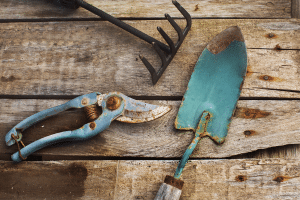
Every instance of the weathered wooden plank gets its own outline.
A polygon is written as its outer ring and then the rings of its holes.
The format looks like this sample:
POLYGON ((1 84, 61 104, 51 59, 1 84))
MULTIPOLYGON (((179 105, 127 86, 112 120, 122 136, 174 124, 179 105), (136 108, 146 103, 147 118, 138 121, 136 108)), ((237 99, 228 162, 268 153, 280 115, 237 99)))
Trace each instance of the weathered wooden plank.
MULTIPOLYGON (((216 0, 212 1, 206 0, 192 0, 188 1, 178 1, 190 14, 194 18, 205 17, 225 17, 260 18, 291 18, 291 0, 285 0, 278 1, 274 0, 241 1, 231 0, 216 0)), ((76 11, 60 8, 54 5, 48 0, 32 0, 28 1, 12 0, 2 0, 0 3, 0 19, 31 19, 54 18, 95 18, 97 16, 84 9, 80 8, 76 11)), ((164 13, 168 13, 172 16, 177 17, 182 17, 182 16, 172 3, 168 0, 155 1, 143 0, 138 1, 134 0, 119 0, 115 1, 95 0, 87 0, 85 1, 116 17, 135 17, 139 18, 143 17, 148 18, 164 18, 164 13)))
MULTIPOLYGON (((48 162, 25 162, 16 165, 10 162, 0 161, 0 177, 1 175, 0 188, 1 198, 6 199, 96 199, 110 200, 113 199, 117 200, 122 199, 140 199, 149 200, 154 198, 165 176, 173 174, 179 161, 70 161, 48 162)), ((298 199, 300 194, 299 190, 300 184, 300 159, 291 160, 279 159, 233 159, 231 160, 210 160, 192 161, 188 163, 184 171, 181 179, 185 182, 182 192, 181 199, 209 199, 211 200, 228 199, 298 199)))
MULTIPOLYGON (((142 53, 158 69, 160 65, 160 60, 149 44, 148 44, 106 22, 38 23, 24 23, 0 24, 0 86, 1 94, 12 95, 79 95, 94 91, 107 92, 116 90, 132 96, 183 96, 197 59, 208 42, 217 34, 229 26, 236 25, 240 26, 245 37, 249 58, 249 72, 241 96, 246 97, 288 97, 299 98, 299 57, 299 51, 294 49, 300 49, 299 29, 298 20, 217 20, 194 20, 193 26, 184 43, 158 83, 153 87, 149 73, 138 57, 142 53), (286 50, 281 51, 273 50, 276 46, 286 50), (266 74, 270 78, 267 80, 263 79, 266 74), (268 50, 255 48, 268 48, 268 50)), ((175 39, 177 33, 164 21, 130 21, 129 23, 141 30, 156 38, 161 38, 156 30, 156 25, 160 25, 175 39)), ((178 21, 184 26, 183 20, 178 21)))
POLYGON ((292 10, 291 14, 292 18, 300 18, 300 1, 298 0, 292 0, 291 3, 291 12, 292 10))
MULTIPOLYGON (((87 141, 60 144, 40 150, 34 155, 47 156, 52 156, 55 160, 55 156, 86 156, 97 157, 101 156, 132 157, 142 157, 163 158, 181 157, 193 138, 193 133, 188 131, 179 131, 174 128, 174 122, 181 101, 150 101, 150 103, 157 104, 165 104, 174 106, 172 111, 164 116, 154 121, 138 124, 128 124, 114 121, 109 128, 93 138, 87 141)), ((273 147, 300 143, 300 119, 298 115, 300 112, 300 101, 267 101, 259 100, 247 101, 243 100, 238 102, 237 109, 230 125, 228 135, 224 144, 220 145, 216 145, 208 138, 203 139, 196 148, 192 156, 194 158, 222 158, 254 151, 260 149, 265 149, 273 147)), ((4 142, 4 137, 7 132, 19 122, 29 116, 39 111, 62 103, 64 100, 9 100, 1 99, 0 118, 0 137, 4 142)), ((63 131, 77 129, 87 122, 82 110, 70 111, 65 114, 61 114, 38 123, 25 131, 23 141, 25 145, 37 140, 48 135, 63 131)), ((17 151, 17 146, 7 147, 3 141, 0 145, 0 152, 3 154, 11 154, 17 151)), ((300 145, 290 151, 293 156, 279 155, 279 157, 298 157, 300 145)))

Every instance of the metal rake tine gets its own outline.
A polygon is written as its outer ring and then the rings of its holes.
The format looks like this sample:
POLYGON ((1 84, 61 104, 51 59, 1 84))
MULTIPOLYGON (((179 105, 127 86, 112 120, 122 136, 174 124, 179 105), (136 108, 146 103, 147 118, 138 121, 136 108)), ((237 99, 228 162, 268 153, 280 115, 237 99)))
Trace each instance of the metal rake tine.
POLYGON ((171 18, 169 14, 165 14, 166 19, 167 19, 176 31, 178 35, 178 41, 182 41, 183 39, 183 33, 181 29, 178 25, 174 20, 175 19, 171 18))
POLYGON ((176 49, 174 43, 170 38, 161 27, 157 27, 157 29, 168 44, 170 48, 171 52, 171 54, 175 54, 176 53, 176 49))
POLYGON ((155 84, 157 82, 159 77, 158 77, 156 72, 152 65, 150 64, 146 58, 141 55, 139 55, 139 56, 143 63, 146 67, 150 73, 152 78, 152 83, 155 84))
POLYGON ((172 2, 181 13, 185 18, 187 22, 187 24, 183 32, 184 37, 186 36, 191 27, 192 22, 190 14, 175 0, 172 0, 172 2))
POLYGON ((166 62, 166 57, 164 53, 154 41, 152 44, 154 48, 158 54, 162 62, 162 66, 165 66, 166 62))

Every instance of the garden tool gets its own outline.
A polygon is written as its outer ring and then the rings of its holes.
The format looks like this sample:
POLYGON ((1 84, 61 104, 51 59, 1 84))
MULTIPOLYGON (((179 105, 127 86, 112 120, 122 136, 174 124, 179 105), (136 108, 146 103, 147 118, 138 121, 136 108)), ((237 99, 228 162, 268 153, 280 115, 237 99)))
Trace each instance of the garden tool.
POLYGON ((148 61, 148 60, 141 55, 140 54, 140 58, 150 73, 152 78, 152 83, 155 85, 163 73, 174 57, 186 36, 191 27, 191 17, 189 14, 177 1, 173 0, 172 2, 181 13, 186 20, 187 24, 183 31, 181 29, 175 21, 171 18, 169 14, 165 14, 166 19, 168 20, 178 34, 178 39, 175 45, 174 43, 161 27, 157 27, 159 32, 167 43, 168 45, 165 44, 138 30, 131 26, 119 20, 86 2, 82 0, 51 0, 57 5, 58 5, 73 9, 77 9, 79 6, 99 16, 103 19, 108 21, 151 44, 152 44, 155 50, 158 54, 162 62, 161 68, 157 72, 153 67, 148 61))
POLYGON ((157 194, 155 200, 169 199, 176 200, 180 198, 181 192, 184 182, 179 179, 182 173, 184 167, 200 139, 206 136, 210 137, 213 141, 219 144, 223 143, 227 135, 229 124, 239 98, 247 67, 247 57, 246 48, 243 36, 238 26, 234 26, 228 28, 213 38, 208 44, 197 61, 194 71, 189 82, 187 90, 184 97, 175 121, 175 128, 181 130, 192 130, 196 135, 184 154, 176 170, 174 177, 170 176, 166 177, 157 194))
POLYGON ((112 121, 115 120, 128 123, 138 123, 150 121, 162 116, 171 110, 171 106, 159 106, 145 103, 128 97, 118 92, 113 92, 106 94, 102 94, 96 92, 80 96, 61 105, 44 110, 29 117, 22 121, 14 127, 6 134, 5 139, 7 145, 10 146, 16 143, 18 146, 18 152, 17 152, 11 156, 12 160, 16 162, 19 162, 25 159, 25 157, 42 148, 55 143, 63 141, 70 141, 85 140, 97 135, 99 133, 108 128, 112 121), (91 122, 76 130, 62 132, 47 136, 36 141, 26 146, 22 142, 22 132, 30 126, 50 116, 51 116, 71 108, 84 108, 88 117, 91 122), (99 117, 97 110, 97 106, 102 107, 102 113, 99 117), (25 147, 20 150, 19 142, 25 147))

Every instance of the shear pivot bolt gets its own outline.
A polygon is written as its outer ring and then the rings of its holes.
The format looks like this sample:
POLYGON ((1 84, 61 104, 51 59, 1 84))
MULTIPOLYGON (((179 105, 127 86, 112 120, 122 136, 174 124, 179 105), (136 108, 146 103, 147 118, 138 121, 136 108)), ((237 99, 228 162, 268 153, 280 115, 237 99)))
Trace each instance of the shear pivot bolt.
POLYGON ((109 98, 106 103, 106 107, 110 110, 115 110, 119 108, 121 104, 121 100, 120 98, 116 96, 113 96, 109 98))

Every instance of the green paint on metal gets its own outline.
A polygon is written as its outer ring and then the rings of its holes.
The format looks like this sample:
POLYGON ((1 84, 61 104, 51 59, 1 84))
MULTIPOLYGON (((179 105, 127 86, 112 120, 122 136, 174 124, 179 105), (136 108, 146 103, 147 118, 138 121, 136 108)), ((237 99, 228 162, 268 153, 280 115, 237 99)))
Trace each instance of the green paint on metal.
POLYGON ((175 178, 179 179, 186 164, 187 163, 190 156, 200 140, 204 135, 202 134, 206 132, 206 129, 209 123, 211 114, 209 112, 205 111, 204 111, 202 115, 199 123, 195 133, 195 136, 192 142, 187 149, 182 157, 182 158, 176 170, 174 177, 175 178))
POLYGON ((247 58, 246 47, 244 42, 234 40, 226 49, 216 54, 211 53, 207 48, 203 51, 196 64, 195 68, 188 85, 188 88, 184 96, 184 100, 179 110, 175 123, 175 128, 185 130, 195 130, 199 122, 201 115, 204 111, 208 111, 212 114, 211 121, 208 125, 207 130, 207 135, 211 137, 216 143, 223 143, 227 134, 229 124, 238 99, 239 99, 241 85, 245 76, 247 67, 247 58))

